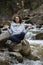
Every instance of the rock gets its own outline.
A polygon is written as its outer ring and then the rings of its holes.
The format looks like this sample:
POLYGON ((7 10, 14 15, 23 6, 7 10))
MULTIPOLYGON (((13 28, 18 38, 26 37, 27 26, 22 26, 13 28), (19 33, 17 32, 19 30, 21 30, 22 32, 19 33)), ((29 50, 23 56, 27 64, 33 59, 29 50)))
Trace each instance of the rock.
POLYGON ((0 65, 9 65, 9 59, 10 58, 6 57, 6 54, 4 57, 4 53, 1 53, 0 51, 0 65))
POLYGON ((18 52, 11 52, 10 55, 14 56, 18 61, 20 64, 23 60, 23 56, 18 52))
POLYGON ((6 45, 9 51, 18 52, 21 50, 22 46, 22 44, 21 43, 11 42, 9 39, 6 43, 6 45))
POLYGON ((28 42, 25 40, 24 39, 23 43, 21 51, 20 51, 22 55, 31 60, 39 60, 40 58, 34 55, 32 55, 31 50, 31 46, 30 48, 29 42, 28 42))
POLYGON ((38 57, 31 54, 27 56, 28 59, 33 60, 35 61, 41 59, 39 58, 38 57))
POLYGON ((26 40, 24 40, 20 43, 12 46, 12 50, 15 51, 13 55, 16 56, 17 59, 20 63, 21 61, 23 58, 24 55, 25 57, 31 60, 38 60, 39 58, 38 57, 31 54, 31 48, 29 44, 26 40), (20 58, 21 60, 19 60, 20 58), (22 56, 22 55, 23 55, 23 56, 22 56))
POLYGON ((31 53, 31 49, 29 43, 25 40, 24 39, 22 43, 22 47, 20 51, 24 56, 30 55, 29 54, 31 53))
POLYGON ((43 33, 40 33, 36 35, 36 40, 43 40, 43 33))
POLYGON ((20 52, 22 54, 26 56, 26 55, 30 54, 31 51, 29 43, 25 40, 24 39, 21 43, 17 44, 14 43, 12 46, 12 50, 16 52, 20 52))
POLYGON ((7 39, 9 36, 9 32, 7 31, 3 31, 0 35, 0 46, 5 44, 6 43, 7 39))
POLYGON ((1 41, 0 39, 0 44, 5 44, 7 40, 8 39, 2 39, 1 41))
POLYGON ((2 33, 0 35, 0 41, 9 37, 10 36, 10 32, 9 34, 8 30, 6 30, 2 31, 2 33))
POLYGON ((5 61, 0 61, 0 65, 9 65, 9 63, 5 61))
POLYGON ((22 48, 22 44, 20 43, 18 44, 14 44, 13 51, 15 51, 19 52, 22 48))

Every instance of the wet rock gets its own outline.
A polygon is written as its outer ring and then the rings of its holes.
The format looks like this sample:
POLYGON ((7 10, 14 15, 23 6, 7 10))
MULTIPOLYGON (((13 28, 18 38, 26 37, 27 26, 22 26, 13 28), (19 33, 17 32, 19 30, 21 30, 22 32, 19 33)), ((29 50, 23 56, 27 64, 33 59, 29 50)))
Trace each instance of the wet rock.
POLYGON ((0 52, 0 65, 9 65, 9 58, 5 56, 3 55, 5 54, 0 52))
POLYGON ((0 65, 9 65, 9 63, 5 61, 0 61, 0 65))
POLYGON ((14 43, 12 46, 12 50, 16 52, 20 52, 22 54, 26 56, 26 55, 30 54, 31 51, 29 43, 25 40, 24 39, 21 43, 17 44, 14 43))
POLYGON ((36 35, 36 40, 43 40, 43 33, 40 33, 36 35))
POLYGON ((13 42, 9 40, 7 40, 6 45, 9 51, 18 52, 21 50, 22 46, 22 44, 20 43, 13 42))
POLYGON ((22 47, 20 51, 24 56, 30 55, 29 54, 31 53, 31 49, 29 43, 25 40, 24 39, 22 43, 22 47))
POLYGON ((39 41, 36 42, 32 42, 34 43, 30 44, 31 48, 31 53, 36 56, 40 58, 43 58, 43 40, 42 43, 39 41), (38 42, 38 43, 37 44, 37 42, 38 42))
POLYGON ((19 59, 24 59, 23 58, 23 56, 27 57, 29 59, 34 60, 38 60, 39 58, 38 57, 31 54, 31 48, 29 44, 26 40, 24 40, 20 43, 12 46, 12 50, 15 51, 14 54, 18 60, 19 62, 19 59), (21 57, 21 55, 23 55, 22 58, 21 57), (19 53, 19 54, 18 55, 18 53, 19 53), (19 55, 20 55, 20 56, 19 57, 19 55))
POLYGON ((0 44, 5 44, 7 40, 8 39, 2 39, 1 41, 0 39, 0 44))
POLYGON ((7 39, 9 36, 9 32, 7 31, 2 31, 2 33, 0 35, 0 45, 4 45, 6 43, 7 39))
POLYGON ((31 50, 31 46, 30 48, 29 41, 28 43, 25 39, 22 44, 23 44, 22 47, 21 51, 20 51, 22 55, 31 60, 37 60, 41 59, 37 57, 38 56, 32 55, 31 50))
POLYGON ((14 56, 18 61, 19 62, 21 63, 23 60, 23 56, 18 52, 12 52, 11 51, 10 56, 14 56))
POLYGON ((14 44, 13 51, 15 51, 19 52, 22 48, 22 44, 20 43, 18 44, 14 44))

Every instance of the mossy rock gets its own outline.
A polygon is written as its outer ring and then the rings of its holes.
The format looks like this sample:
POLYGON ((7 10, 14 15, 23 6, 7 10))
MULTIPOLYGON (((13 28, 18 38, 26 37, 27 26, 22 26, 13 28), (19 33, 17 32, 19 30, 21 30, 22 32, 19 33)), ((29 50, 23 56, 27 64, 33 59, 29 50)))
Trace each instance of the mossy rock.
POLYGON ((40 33, 36 35, 36 40, 43 40, 43 33, 40 33))

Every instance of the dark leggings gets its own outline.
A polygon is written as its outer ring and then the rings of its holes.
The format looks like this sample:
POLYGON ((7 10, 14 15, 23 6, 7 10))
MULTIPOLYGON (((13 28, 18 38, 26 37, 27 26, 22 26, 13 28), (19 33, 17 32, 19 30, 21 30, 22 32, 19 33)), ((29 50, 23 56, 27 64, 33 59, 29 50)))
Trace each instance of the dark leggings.
POLYGON ((14 35, 9 37, 9 41, 10 39, 13 43, 14 42, 20 43, 22 39, 23 41, 25 34, 23 31, 21 34, 14 35))

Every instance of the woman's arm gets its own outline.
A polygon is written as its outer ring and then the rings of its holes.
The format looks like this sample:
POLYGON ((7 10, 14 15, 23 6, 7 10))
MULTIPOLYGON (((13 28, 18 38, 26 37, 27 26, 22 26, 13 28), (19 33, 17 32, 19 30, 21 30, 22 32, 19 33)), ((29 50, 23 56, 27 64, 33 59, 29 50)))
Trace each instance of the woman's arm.
POLYGON ((25 26, 24 32, 26 33, 32 28, 32 24, 27 24, 27 26, 24 22, 24 28, 25 26))

